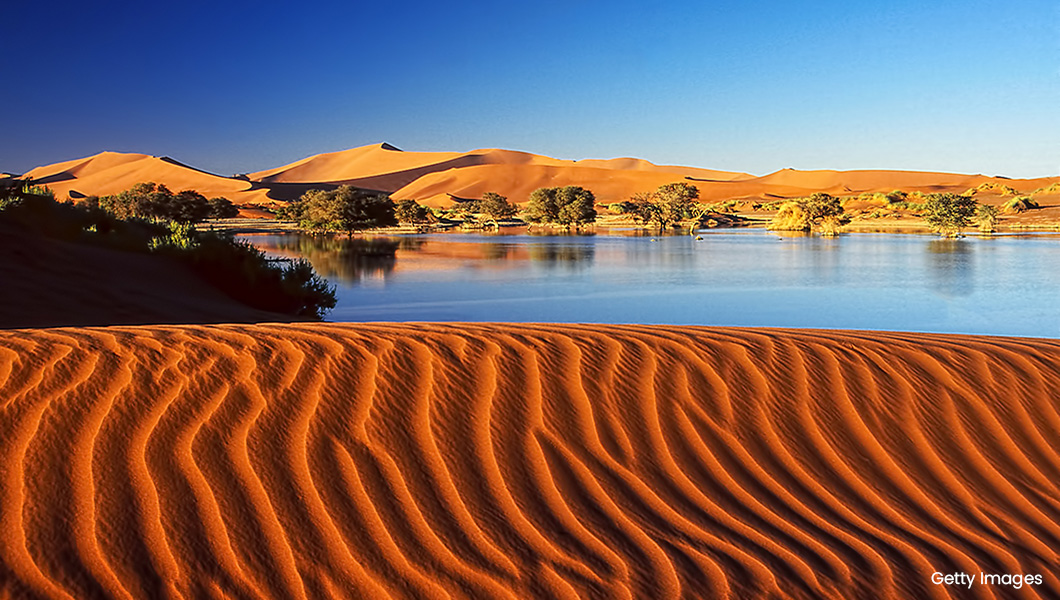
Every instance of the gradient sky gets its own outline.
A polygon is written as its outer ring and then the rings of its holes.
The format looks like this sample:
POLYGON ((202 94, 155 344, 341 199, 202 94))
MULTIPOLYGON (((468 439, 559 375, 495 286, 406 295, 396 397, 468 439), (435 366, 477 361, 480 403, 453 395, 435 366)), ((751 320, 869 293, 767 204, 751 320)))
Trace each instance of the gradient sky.
POLYGON ((1027 177, 1060 175, 1060 4, 1055 1, 999 1, 769 2, 674 2, 661 7, 642 2, 606 1, 509 3, 397 2, 172 2, 21 2, 5 8, 0 60, 6 84, 0 98, 0 170, 12 172, 110 150, 164 155, 224 175, 275 167, 312 154, 386 141, 407 150, 467 150, 497 146, 570 159, 636 156, 661 164, 680 164, 764 174, 783 168, 875 168, 947 171, 1027 177))

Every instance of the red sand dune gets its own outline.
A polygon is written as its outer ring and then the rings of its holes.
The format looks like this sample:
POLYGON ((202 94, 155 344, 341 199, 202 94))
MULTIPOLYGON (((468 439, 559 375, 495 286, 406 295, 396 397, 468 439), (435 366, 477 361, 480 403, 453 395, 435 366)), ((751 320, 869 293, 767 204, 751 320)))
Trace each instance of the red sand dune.
POLYGON ((819 191, 839 195, 896 190, 931 192, 962 192, 985 182, 993 182, 1025 193, 1060 182, 1060 178, 1016 180, 975 175, 898 171, 799 171, 786 169, 759 178, 748 174, 680 166, 657 165, 635 158, 569 161, 510 150, 487 149, 464 152, 406 152, 384 143, 308 157, 286 166, 248 174, 249 181, 212 175, 167 159, 138 154, 103 153, 92 157, 39 168, 27 173, 53 188, 61 197, 112 194, 144 181, 162 182, 175 191, 193 188, 211 197, 220 195, 240 204, 294 199, 313 187, 327 188, 342 184, 392 193, 395 199, 414 199, 435 207, 449 206, 459 198, 477 198, 487 191, 501 193, 517 203, 525 203, 534 189, 545 186, 579 185, 591 189, 601 203, 622 201, 667 183, 683 181, 697 185, 702 199, 709 202, 738 198, 770 199, 803 196, 819 191))
POLYGON ((873 598, 1058 597, 1060 549, 1060 341, 913 334, 608 326, 358 324, 354 325, 168 326, 0 332, 0 597, 565 598, 873 598), (1038 586, 949 588, 930 584, 933 572, 1042 574, 1038 586))
POLYGON ((92 195, 100 196, 114 194, 130 188, 138 183, 149 182, 162 183, 175 192, 189 189, 198 191, 208 197, 225 197, 240 204, 266 200, 265 190, 251 190, 252 185, 249 181, 219 176, 184 165, 169 158, 127 153, 104 152, 94 156, 35 168, 25 175, 52 189, 60 199, 69 197, 74 199, 92 195))

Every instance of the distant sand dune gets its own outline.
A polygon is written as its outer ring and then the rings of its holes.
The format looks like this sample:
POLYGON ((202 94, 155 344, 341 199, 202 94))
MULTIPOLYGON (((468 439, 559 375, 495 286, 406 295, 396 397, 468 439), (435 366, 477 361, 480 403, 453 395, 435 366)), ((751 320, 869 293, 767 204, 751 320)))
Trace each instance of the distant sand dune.
POLYGON ((1015 179, 960 174, 885 170, 836 171, 804 171, 785 169, 758 178, 750 174, 683 166, 657 165, 637 158, 566 160, 512 150, 484 149, 462 152, 407 152, 385 143, 307 157, 291 164, 238 177, 224 177, 201 171, 164 157, 106 152, 90 157, 37 168, 26 174, 51 187, 61 198, 113 194, 145 181, 163 183, 175 191, 195 189, 210 197, 221 196, 241 205, 294 200, 310 189, 331 189, 344 184, 364 189, 391 193, 394 199, 413 199, 433 207, 451 207, 457 198, 480 198, 484 192, 498 192, 519 205, 527 202, 532 191, 539 187, 578 185, 592 190, 600 204, 629 200, 636 193, 649 192, 667 183, 689 182, 698 187, 702 201, 713 202, 734 199, 773 199, 806 196, 816 192, 844 195, 895 190, 960 193, 987 182, 1010 187, 1024 194, 1058 183, 1059 178, 1015 179))
POLYGON ((912 334, 564 325, 318 325, 164 326, 0 332, 0 597, 283 598, 775 597, 836 598, 1057 597, 1060 538, 1060 342, 912 334), (1042 573, 1042 586, 957 589, 930 585, 932 572, 1042 573))

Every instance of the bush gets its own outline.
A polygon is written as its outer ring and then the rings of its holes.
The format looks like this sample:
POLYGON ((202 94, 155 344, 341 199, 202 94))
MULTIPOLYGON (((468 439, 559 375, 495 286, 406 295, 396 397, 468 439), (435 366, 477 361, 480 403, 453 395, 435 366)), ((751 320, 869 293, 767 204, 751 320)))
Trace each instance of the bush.
POLYGON ((1030 196, 1019 196, 1007 202, 1003 205, 1003 209, 1006 214, 1016 214, 1021 213, 1027 210, 1036 209, 1040 207, 1030 196))
MULTIPOLYGON (((168 254, 187 264, 203 278, 233 298, 253 308, 301 317, 320 318, 335 305, 334 288, 316 274, 307 261, 297 261, 283 266, 268 258, 259 250, 247 242, 235 241, 230 235, 197 231, 191 223, 172 221, 165 223, 134 217, 121 219, 103 209, 89 204, 58 203, 47 190, 20 187, 16 189, 0 189, 0 221, 28 233, 71 242, 88 243, 131 252, 168 254)), ((132 207, 133 203, 111 206, 132 207)), ((159 193, 155 187, 150 193, 159 193)))
POLYGON ((839 199, 828 194, 822 193, 815 193, 811 197, 795 199, 782 204, 777 214, 771 222, 768 228, 772 230, 789 231, 817 231, 824 235, 837 235, 845 221, 843 215, 844 210, 839 199))
POLYGON ((991 205, 980 204, 977 209, 976 220, 978 224, 980 233, 992 233, 996 231, 996 227, 999 219, 999 209, 991 205))
POLYGON ((314 272, 310 263, 303 259, 291 261, 268 259, 262 251, 245 241, 237 241, 226 234, 214 232, 199 232, 185 225, 173 224, 170 235, 159 239, 153 246, 155 251, 171 255, 187 263, 204 279, 231 297, 249 306, 267 311, 321 320, 336 304, 335 288, 314 272))

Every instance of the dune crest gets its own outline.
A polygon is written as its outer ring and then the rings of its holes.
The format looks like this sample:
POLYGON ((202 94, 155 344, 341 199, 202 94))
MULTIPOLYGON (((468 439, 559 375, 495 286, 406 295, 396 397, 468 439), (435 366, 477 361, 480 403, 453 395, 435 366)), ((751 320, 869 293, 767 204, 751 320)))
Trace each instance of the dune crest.
POLYGON ((310 189, 332 189, 342 184, 391 194, 396 200, 412 199, 433 207, 450 207, 457 198, 477 198, 487 191, 499 193, 521 205, 537 187, 576 185, 591 189, 600 204, 618 202, 668 183, 685 182, 698 186, 702 201, 713 202, 734 199, 772 199, 804 196, 817 192, 844 195, 893 191, 946 192, 961 193, 986 183, 1008 186, 1024 194, 1060 183, 1060 178, 1010 179, 980 175, 884 170, 837 171, 800 171, 788 168, 758 178, 750 174, 683 166, 659 165, 637 158, 565 160, 513 150, 481 149, 468 152, 407 152, 385 142, 337 152, 314 155, 280 167, 236 177, 219 177, 165 157, 107 152, 94 156, 37 168, 26 174, 55 189, 60 198, 112 194, 144 181, 163 183, 175 191, 193 188, 209 196, 223 196, 241 205, 296 199, 310 189))
POLYGON ((968 591, 931 585, 932 572, 1041 573, 1041 586, 975 588, 983 596, 1055 597, 1060 591, 1056 570, 1060 542, 1059 341, 916 334, 566 325, 316 325, 121 327, 0 332, 0 597, 423 597, 484 598, 621 597, 960 598, 968 591))

